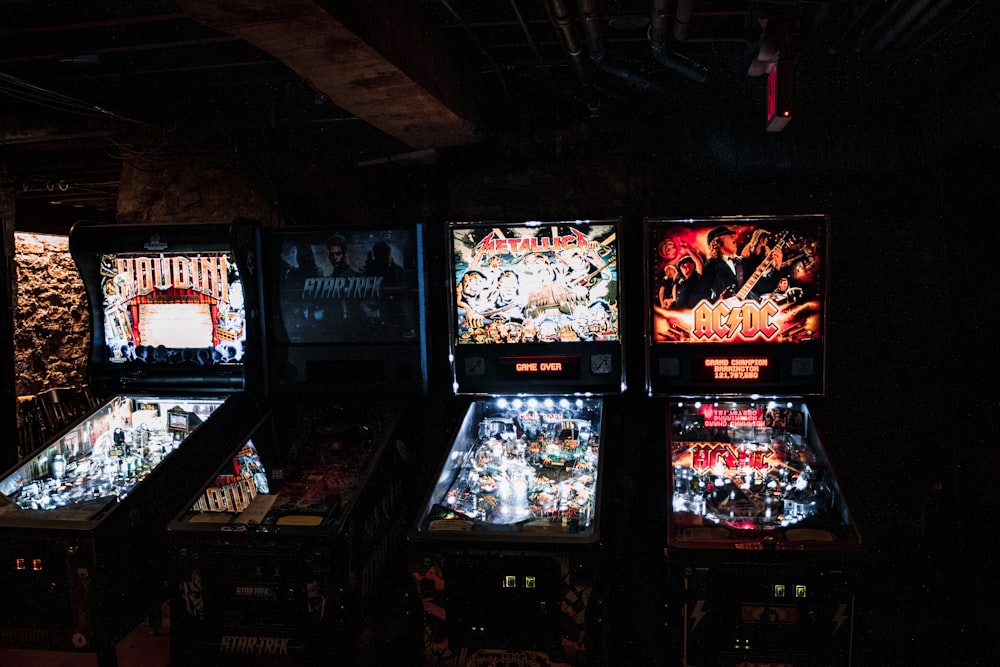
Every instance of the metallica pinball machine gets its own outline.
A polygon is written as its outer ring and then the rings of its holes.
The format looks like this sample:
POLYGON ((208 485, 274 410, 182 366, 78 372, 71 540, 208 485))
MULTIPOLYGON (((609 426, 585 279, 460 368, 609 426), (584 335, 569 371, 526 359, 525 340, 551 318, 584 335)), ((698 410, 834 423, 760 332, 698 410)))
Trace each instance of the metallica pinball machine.
POLYGON ((96 653, 99 664, 116 665, 116 643, 160 604, 166 572, 163 538, 165 525, 200 482, 199 468, 228 449, 237 418, 256 401, 252 376, 260 362, 260 329, 257 281, 259 233, 256 223, 239 221, 229 225, 104 225, 81 222, 73 226, 68 243, 87 292, 91 329, 88 380, 95 394, 106 398, 90 413, 82 416, 0 478, 0 588, 0 643, 3 647, 96 653))
POLYGON ((615 418, 609 403, 625 389, 619 308, 619 220, 516 223, 451 223, 449 227, 452 295, 451 348, 455 394, 474 396, 457 428, 409 535, 410 569, 423 605, 423 656, 427 665, 581 665, 599 644, 597 604, 600 566, 600 520, 606 437, 615 418))
POLYGON ((647 265, 647 386, 650 396, 666 397, 667 503, 665 558, 668 643, 684 667, 845 667, 851 664, 855 591, 861 544, 859 531, 829 459, 808 403, 824 393, 827 221, 823 215, 779 217, 731 217, 694 220, 648 219, 644 222, 647 265))
POLYGON ((391 664, 395 648, 372 641, 393 628, 374 628, 376 610, 388 600, 414 599, 403 568, 406 529, 412 520, 413 495, 424 493, 412 466, 414 439, 421 438, 421 399, 427 391, 422 224, 356 228, 291 227, 264 231, 263 278, 268 336, 269 380, 265 410, 248 416, 244 439, 216 460, 214 469, 167 528, 176 581, 172 597, 171 656, 178 664, 297 665, 336 660, 337 664, 391 664))

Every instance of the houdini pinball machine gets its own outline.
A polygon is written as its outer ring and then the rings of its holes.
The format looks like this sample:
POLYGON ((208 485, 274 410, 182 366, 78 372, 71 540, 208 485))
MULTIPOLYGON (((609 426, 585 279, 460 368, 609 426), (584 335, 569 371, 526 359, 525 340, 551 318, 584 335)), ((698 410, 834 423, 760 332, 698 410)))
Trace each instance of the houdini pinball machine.
POLYGON ((825 389, 825 339, 827 282, 827 219, 820 215, 688 219, 646 219, 644 232, 647 263, 647 383, 650 396, 664 398, 666 439, 666 516, 664 608, 671 652, 684 667, 842 667, 852 664, 854 603, 862 539, 826 451, 810 405, 820 401, 825 389))
MULTIPOLYGON (((263 277, 268 337, 268 395, 264 410, 247 416, 243 439, 216 460, 213 475, 207 476, 167 528, 176 581, 172 602, 172 656, 180 664, 246 665, 351 664, 402 664, 372 637, 394 630, 370 627, 375 610, 390 597, 395 579, 406 583, 403 563, 406 529, 412 520, 414 481, 412 455, 414 440, 421 437, 421 401, 427 385, 424 309, 423 227, 419 224, 361 227, 291 227, 265 231, 263 277)), ((414 597, 411 588, 401 584, 399 605, 414 597)))
POLYGON ((410 569, 423 604, 423 657, 428 665, 579 665, 598 643, 596 590, 600 585, 600 522, 606 439, 612 442, 616 410, 608 404, 624 391, 623 350, 621 340, 618 219, 585 221, 450 223, 449 228, 451 327, 451 357, 456 395, 473 396, 448 445, 409 536, 410 569))
POLYGON ((256 403, 253 379, 260 369, 259 228, 250 221, 230 224, 166 225, 106 225, 77 222, 69 236, 70 251, 86 287, 91 327, 88 380, 101 405, 74 422, 0 477, 0 645, 7 647, 96 653, 100 664, 116 664, 116 643, 162 602, 167 571, 163 538, 165 525, 196 489, 209 463, 229 449, 236 422, 256 403))

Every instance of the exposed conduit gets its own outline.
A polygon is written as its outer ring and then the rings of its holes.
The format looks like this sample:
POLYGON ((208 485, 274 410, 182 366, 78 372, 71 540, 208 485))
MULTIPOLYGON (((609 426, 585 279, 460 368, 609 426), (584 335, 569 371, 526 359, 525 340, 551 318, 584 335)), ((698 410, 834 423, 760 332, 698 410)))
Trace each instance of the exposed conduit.
POLYGON ((597 115, 600 107, 600 102, 595 93, 586 64, 581 43, 575 27, 574 20, 566 3, 562 0, 546 0, 545 4, 552 24, 556 31, 558 37, 570 59, 584 92, 584 96, 588 111, 593 115, 597 115))
POLYGON ((652 90, 661 94, 665 94, 669 91, 661 84, 645 75, 608 59, 601 34, 599 14, 596 0, 578 0, 581 24, 587 44, 590 59, 599 69, 620 79, 638 90, 652 90))
MULTIPOLYGON (((690 59, 668 50, 666 45, 667 23, 667 8, 668 0, 653 0, 651 11, 651 21, 648 36, 653 55, 658 62, 668 68, 698 83, 704 83, 708 77, 708 71, 706 67, 690 59)), ((687 26, 682 31, 686 38, 687 26)), ((685 26, 689 25, 690 17, 688 15, 688 22, 685 26)))
POLYGON ((939 15, 953 3, 953 0, 937 0, 916 22, 916 24, 900 37, 897 44, 897 48, 906 48, 915 38, 926 30, 939 15))
POLYGON ((898 37, 906 30, 910 27, 911 23, 916 20, 919 15, 924 12, 933 0, 916 0, 916 2, 910 2, 905 10, 897 21, 887 30, 878 36, 872 47, 872 53, 879 53, 889 44, 895 42, 898 37))

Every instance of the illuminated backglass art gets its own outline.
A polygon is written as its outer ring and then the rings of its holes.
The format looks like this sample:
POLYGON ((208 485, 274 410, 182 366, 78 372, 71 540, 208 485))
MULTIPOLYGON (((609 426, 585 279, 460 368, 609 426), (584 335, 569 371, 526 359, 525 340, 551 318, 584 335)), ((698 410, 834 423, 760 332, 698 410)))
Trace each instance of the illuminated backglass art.
POLYGON ((246 333, 243 288, 236 265, 228 253, 198 253, 180 254, 163 253, 159 254, 106 254, 101 256, 100 266, 104 319, 104 333, 108 361, 113 364, 135 364, 211 366, 241 362, 245 351, 246 333))
POLYGON ((647 222, 648 284, 650 323, 653 344, 692 343, 719 344, 774 344, 814 342, 821 341, 825 277, 824 272, 825 233, 821 217, 806 216, 799 218, 724 218, 700 220, 652 220, 647 222))
POLYGON ((453 224, 451 229, 453 254, 456 345, 615 341, 619 340, 617 226, 609 224, 578 222, 453 224))
POLYGON ((362 343, 405 343, 417 340, 420 323, 420 243, 416 227, 287 231, 277 241, 281 246, 268 249, 277 256, 277 313, 280 323, 278 334, 282 341, 294 344, 362 343))

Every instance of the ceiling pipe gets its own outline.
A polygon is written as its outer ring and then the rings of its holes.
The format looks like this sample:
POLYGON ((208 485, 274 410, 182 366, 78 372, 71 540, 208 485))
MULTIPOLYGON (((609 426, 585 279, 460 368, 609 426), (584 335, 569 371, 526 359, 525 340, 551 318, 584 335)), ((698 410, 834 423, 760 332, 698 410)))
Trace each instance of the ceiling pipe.
POLYGON ((651 42, 661 44, 666 44, 669 24, 668 15, 668 0, 654 0, 651 10, 651 21, 648 30, 648 37, 651 42))
POLYGON ((668 23, 668 0, 653 0, 651 10, 651 20, 648 32, 648 37, 654 57, 662 65, 698 83, 704 83, 708 77, 708 69, 699 63, 667 49, 666 38, 668 23))
POLYGON ((580 19, 587 48, 591 62, 601 70, 622 80, 638 90, 652 90, 661 94, 668 94, 667 89, 660 83, 636 71, 608 59, 601 32, 599 14, 596 0, 578 0, 580 19))
MULTIPOLYGON (((863 30, 853 48, 854 55, 861 55, 865 53, 873 42, 877 39, 899 12, 912 3, 912 0, 895 0, 891 5, 882 11, 870 26, 863 30)), ((869 0, 869 4, 864 7, 866 13, 873 0, 869 0)))
POLYGON ((595 93, 586 64, 582 46, 576 29, 574 19, 567 4, 564 0, 546 0, 545 4, 551 22, 576 73, 582 87, 587 108, 591 115, 597 115, 600 108, 600 101, 595 93))
POLYGON ((900 37, 896 45, 899 48, 905 48, 919 35, 923 33, 934 20, 946 9, 953 4, 953 0, 937 0, 933 6, 929 7, 910 29, 900 37))
POLYGON ((677 0, 673 22, 673 38, 679 42, 683 42, 687 40, 689 35, 691 22, 693 15, 693 0, 677 0))
POLYGON ((517 0, 510 0, 511 7, 522 29, 526 41, 531 49, 544 73, 545 77, 549 84, 551 92, 554 86, 549 67, 539 50, 536 42, 532 35, 526 20, 519 8, 517 0))
POLYGON ((884 32, 878 36, 872 47, 872 52, 878 54, 888 45, 896 41, 899 36, 926 10, 933 0, 918 0, 915 2, 910 2, 898 19, 884 32))
POLYGON ((452 16, 462 28, 472 42, 476 45, 479 52, 484 59, 497 74, 498 80, 505 100, 509 101, 509 93, 507 83, 502 70, 489 52, 483 48, 478 38, 464 19, 454 8, 449 0, 439 0, 441 4, 452 16))

